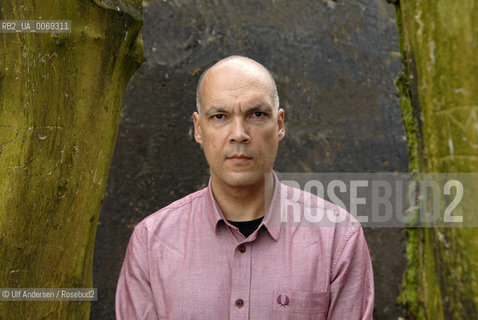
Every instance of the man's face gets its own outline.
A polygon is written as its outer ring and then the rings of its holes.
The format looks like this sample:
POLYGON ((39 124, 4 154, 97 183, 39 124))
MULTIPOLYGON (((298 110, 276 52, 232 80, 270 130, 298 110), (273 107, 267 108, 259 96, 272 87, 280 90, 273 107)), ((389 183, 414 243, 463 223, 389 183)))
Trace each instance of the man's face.
POLYGON ((224 64, 209 71, 203 80, 200 90, 201 114, 194 113, 195 140, 202 145, 211 173, 211 177, 214 183, 224 184, 234 187, 241 187, 250 186, 262 182, 266 172, 271 172, 277 151, 278 143, 285 136, 284 119, 284 113, 282 109, 276 110, 274 106, 273 87, 265 71, 253 64, 232 62, 224 64))

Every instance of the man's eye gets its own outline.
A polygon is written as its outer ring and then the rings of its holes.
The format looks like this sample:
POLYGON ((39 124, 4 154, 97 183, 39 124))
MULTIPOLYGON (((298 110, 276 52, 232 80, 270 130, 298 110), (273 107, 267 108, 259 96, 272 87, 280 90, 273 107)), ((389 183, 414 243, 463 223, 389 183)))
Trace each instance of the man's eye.
POLYGON ((255 117, 259 118, 265 116, 265 113, 263 112, 258 111, 254 112, 253 116, 254 114, 254 118, 255 117))
POLYGON ((217 120, 221 120, 224 119, 224 115, 222 114, 217 114, 212 117, 212 118, 217 120))

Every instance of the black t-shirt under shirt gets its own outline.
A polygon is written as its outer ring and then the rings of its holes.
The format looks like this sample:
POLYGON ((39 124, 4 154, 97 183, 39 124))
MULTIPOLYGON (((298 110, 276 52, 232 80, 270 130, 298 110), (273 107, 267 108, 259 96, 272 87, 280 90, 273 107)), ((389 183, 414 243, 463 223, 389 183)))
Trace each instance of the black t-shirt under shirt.
POLYGON ((246 221, 231 221, 229 220, 230 223, 236 227, 240 229, 239 230, 246 238, 256 230, 264 218, 262 217, 259 218, 254 220, 246 221))

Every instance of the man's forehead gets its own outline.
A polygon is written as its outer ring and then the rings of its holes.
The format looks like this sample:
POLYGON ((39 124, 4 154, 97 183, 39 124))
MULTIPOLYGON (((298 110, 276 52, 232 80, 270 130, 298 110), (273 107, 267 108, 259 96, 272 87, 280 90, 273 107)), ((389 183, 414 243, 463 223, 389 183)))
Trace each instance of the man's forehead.
POLYGON ((209 83, 206 83, 201 95, 201 102, 204 110, 209 109, 213 107, 218 108, 230 109, 239 108, 235 111, 242 111, 254 108, 273 108, 274 104, 273 90, 268 86, 259 82, 253 81, 246 84, 240 81, 231 80, 231 84, 225 84, 221 82, 219 78, 218 81, 213 80, 209 83))
POLYGON ((225 62, 220 65, 213 67, 205 74, 199 89, 202 97, 206 93, 209 95, 216 93, 223 90, 230 91, 248 89, 247 87, 249 87, 251 91, 262 91, 262 94, 269 95, 269 90, 271 95, 273 95, 274 89, 273 81, 266 70, 258 64, 246 63, 239 61, 233 61, 229 62, 225 62))

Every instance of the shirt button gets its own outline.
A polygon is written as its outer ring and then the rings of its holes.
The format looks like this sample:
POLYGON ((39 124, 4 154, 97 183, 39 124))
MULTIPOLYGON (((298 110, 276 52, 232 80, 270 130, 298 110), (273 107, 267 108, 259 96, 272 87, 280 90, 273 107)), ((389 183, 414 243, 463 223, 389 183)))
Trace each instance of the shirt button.
POLYGON ((243 253, 246 252, 246 246, 242 244, 238 247, 239 252, 243 253))
POLYGON ((244 305, 244 301, 242 299, 238 299, 235 301, 235 305, 239 308, 242 308, 244 305))

